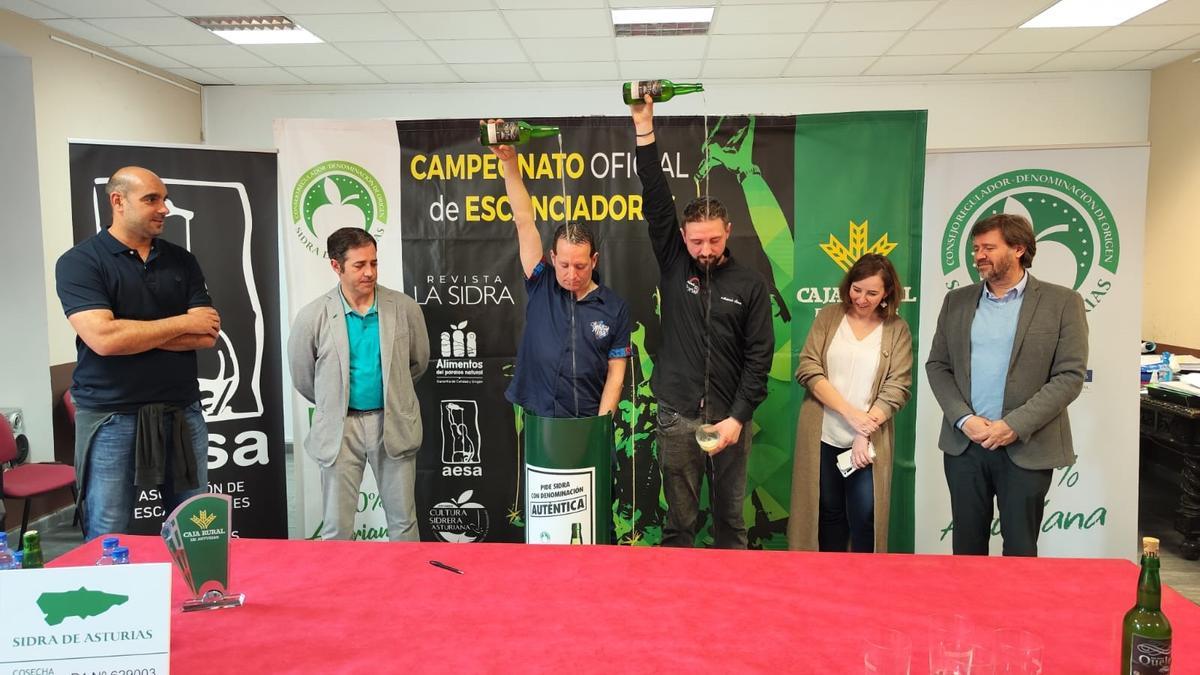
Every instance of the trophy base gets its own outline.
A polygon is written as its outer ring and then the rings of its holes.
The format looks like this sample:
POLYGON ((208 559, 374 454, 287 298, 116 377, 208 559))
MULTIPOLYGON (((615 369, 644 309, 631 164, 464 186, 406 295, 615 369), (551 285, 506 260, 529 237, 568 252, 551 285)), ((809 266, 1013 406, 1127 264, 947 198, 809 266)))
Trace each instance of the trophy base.
POLYGON ((182 612, 189 612, 231 608, 243 606, 245 594, 226 594, 213 589, 201 597, 184 601, 182 608, 182 612))

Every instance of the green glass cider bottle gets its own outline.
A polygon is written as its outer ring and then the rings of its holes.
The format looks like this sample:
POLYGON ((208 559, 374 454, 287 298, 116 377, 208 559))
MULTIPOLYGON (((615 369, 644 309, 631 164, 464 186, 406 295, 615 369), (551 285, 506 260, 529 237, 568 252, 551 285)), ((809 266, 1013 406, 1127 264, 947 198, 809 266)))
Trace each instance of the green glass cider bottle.
POLYGON ((39 532, 36 530, 30 530, 25 533, 23 541, 23 550, 24 554, 23 563, 23 568, 28 569, 42 568, 44 564, 39 532))
POLYGON ((678 95, 686 94, 704 91, 702 83, 675 83, 669 80, 642 80, 623 83, 623 98, 626 105, 643 102, 645 94, 650 94, 654 102, 667 101, 678 95))
POLYGON ((1159 540, 1152 537, 1144 537, 1136 604, 1124 615, 1122 644, 1121 671, 1122 675, 1137 675, 1146 674, 1165 675, 1170 672, 1172 631, 1169 622, 1161 610, 1161 593, 1159 549, 1159 540))
POLYGON ((515 121, 511 122, 500 122, 484 123, 480 125, 480 143, 485 146, 504 145, 517 145, 524 144, 534 138, 543 138, 557 136, 560 131, 558 127, 533 125, 523 121, 515 121))
POLYGON ((581 523, 571 523, 571 532, 570 545, 583 545, 581 527, 581 523))

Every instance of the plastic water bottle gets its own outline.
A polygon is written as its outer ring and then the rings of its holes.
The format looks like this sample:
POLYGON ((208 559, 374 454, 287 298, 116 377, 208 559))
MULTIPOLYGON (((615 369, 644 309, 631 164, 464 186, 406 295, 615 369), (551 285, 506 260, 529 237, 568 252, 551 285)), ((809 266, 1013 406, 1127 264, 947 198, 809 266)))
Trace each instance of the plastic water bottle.
POLYGON ((19 550, 12 552, 13 556, 13 564, 11 569, 23 569, 23 562, 24 552, 19 550))
POLYGON ((102 542, 102 554, 94 565, 101 566, 110 565, 114 564, 113 552, 119 545, 119 539, 116 537, 107 537, 102 542))
POLYGON ((122 565, 130 563, 129 555, 129 551, 127 547, 119 547, 114 548, 112 555, 113 555, 113 565, 122 565))
POLYGON ((14 569, 13 563, 14 559, 11 551, 8 547, 7 538, 7 533, 0 531, 0 570, 14 569))
POLYGON ((1173 380, 1173 372, 1171 366, 1171 352, 1163 352, 1161 355, 1161 362, 1159 375, 1161 382, 1168 382, 1173 380))

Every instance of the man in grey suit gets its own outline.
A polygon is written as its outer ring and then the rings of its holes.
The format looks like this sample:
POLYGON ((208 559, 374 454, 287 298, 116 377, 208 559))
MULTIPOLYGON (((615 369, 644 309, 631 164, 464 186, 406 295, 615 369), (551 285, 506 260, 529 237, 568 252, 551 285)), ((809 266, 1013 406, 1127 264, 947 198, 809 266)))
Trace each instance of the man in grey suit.
POLYGON ((414 493, 416 456, 422 440, 421 417, 413 383, 427 369, 430 347, 422 312, 413 298, 377 284, 377 249, 375 239, 360 227, 338 229, 327 238, 327 249, 332 269, 338 275, 338 285, 300 310, 294 320, 288 346, 290 368, 295 388, 316 407, 304 447, 320 467, 323 493, 324 539, 351 539, 365 464, 369 462, 375 475, 391 541, 419 541, 414 493))
POLYGON ((1037 247, 1030 222, 1018 215, 997 214, 976 223, 971 232, 974 260, 982 281, 950 292, 943 302, 926 368, 930 386, 944 414, 938 446, 942 449, 954 523, 952 545, 954 554, 987 555, 994 501, 998 502, 1004 555, 1034 556, 1053 469, 1075 463, 1067 407, 1081 392, 1087 368, 1088 330, 1082 298, 1070 289, 1035 279, 1028 273, 1037 247))

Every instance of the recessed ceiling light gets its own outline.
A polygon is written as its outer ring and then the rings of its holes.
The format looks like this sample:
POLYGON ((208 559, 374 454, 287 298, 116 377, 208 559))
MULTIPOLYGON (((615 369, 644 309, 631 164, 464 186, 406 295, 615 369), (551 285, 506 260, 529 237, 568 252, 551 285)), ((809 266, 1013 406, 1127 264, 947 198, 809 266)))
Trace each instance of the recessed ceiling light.
POLYGON ((1167 0, 1061 0, 1021 26, 1021 28, 1074 27, 1103 27, 1116 26, 1165 2, 1167 0))
POLYGON ((655 35, 690 35, 707 34, 714 11, 714 7, 672 7, 663 8, 612 9, 611 12, 616 36, 655 35))
POLYGON ((285 16, 208 16, 204 17, 186 17, 192 22, 220 37, 234 44, 307 44, 323 42, 320 38, 299 26, 285 16))

